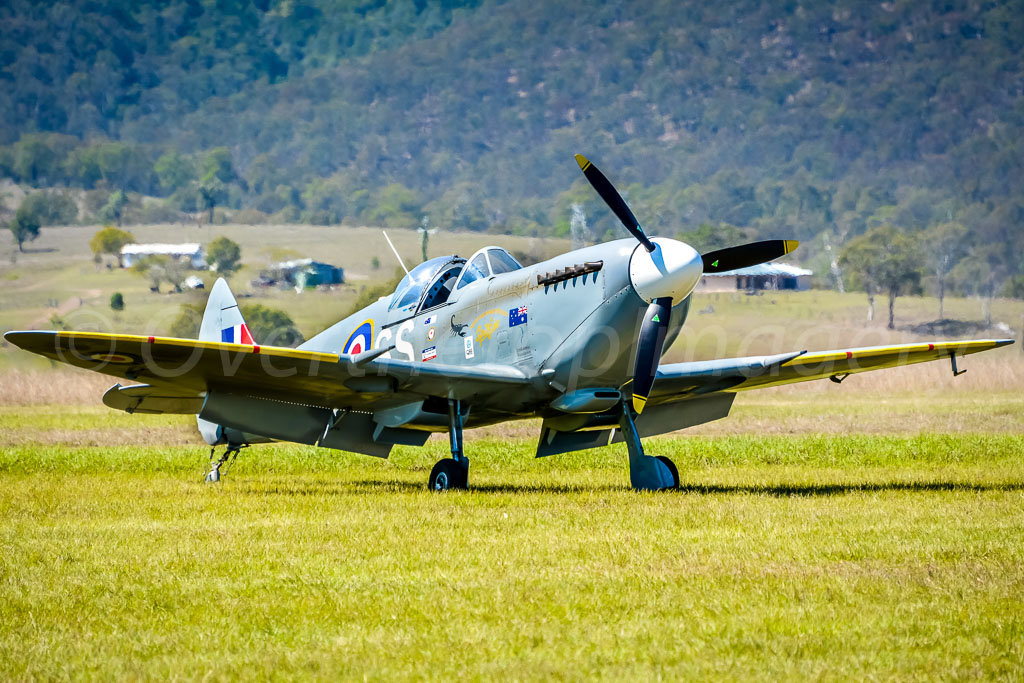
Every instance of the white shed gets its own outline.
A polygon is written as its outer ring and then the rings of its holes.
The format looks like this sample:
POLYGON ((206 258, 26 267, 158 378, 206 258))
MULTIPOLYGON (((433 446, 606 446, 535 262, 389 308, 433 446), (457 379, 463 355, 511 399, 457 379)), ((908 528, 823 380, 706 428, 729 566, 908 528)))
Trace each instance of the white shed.
POLYGON ((813 271, 788 264, 778 263, 767 263, 721 273, 705 274, 697 287, 697 291, 716 292, 743 290, 789 290, 802 291, 810 289, 810 281, 813 271))
POLYGON ((129 244, 122 247, 121 252, 121 262, 123 267, 128 268, 132 267, 143 257, 153 255, 164 255, 186 263, 193 269, 205 269, 207 265, 201 244, 195 243, 173 244, 160 243, 150 244, 129 244))

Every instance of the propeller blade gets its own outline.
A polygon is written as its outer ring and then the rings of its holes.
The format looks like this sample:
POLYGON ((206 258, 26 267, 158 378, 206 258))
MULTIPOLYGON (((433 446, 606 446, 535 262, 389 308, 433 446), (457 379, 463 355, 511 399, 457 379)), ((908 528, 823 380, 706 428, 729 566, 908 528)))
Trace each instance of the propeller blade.
POLYGON ((655 251, 655 245, 644 233, 633 213, 615 188, 599 169, 583 156, 578 153, 575 158, 585 176, 597 192, 616 215, 629 232, 650 252, 655 251))
POLYGON ((640 330, 632 386, 632 405, 637 414, 641 413, 653 386, 655 376, 663 350, 671 314, 672 298, 662 297, 654 300, 648 307, 640 330))
POLYGON ((797 240, 767 240, 721 249, 702 255, 704 270, 704 274, 724 272, 752 266, 770 261, 790 253, 796 249, 799 244, 797 240))

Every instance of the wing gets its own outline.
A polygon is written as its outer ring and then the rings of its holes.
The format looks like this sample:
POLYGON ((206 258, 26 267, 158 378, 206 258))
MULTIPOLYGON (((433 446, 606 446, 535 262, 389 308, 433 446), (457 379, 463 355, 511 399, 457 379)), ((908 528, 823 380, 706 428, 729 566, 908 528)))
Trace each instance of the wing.
POLYGON ((720 391, 740 391, 838 376, 935 360, 946 360, 1011 344, 1014 340, 974 340, 968 341, 934 342, 816 352, 795 352, 787 354, 661 365, 657 374, 651 400, 657 403, 665 403, 695 395, 720 391))
MULTIPOLYGON (((145 383, 163 390, 166 397, 202 397, 204 391, 213 390, 330 408, 375 408, 406 403, 427 396, 450 396, 464 401, 504 386, 528 384, 530 380, 518 369, 506 366, 481 365, 465 367, 377 358, 363 361, 360 357, 275 347, 144 336, 75 332, 30 331, 5 333, 5 339, 23 349, 74 366, 133 381, 145 383)), ((153 394, 152 390, 134 389, 118 401, 112 394, 110 401, 134 406, 128 399, 153 394)), ((176 403, 176 411, 186 404, 176 403)))

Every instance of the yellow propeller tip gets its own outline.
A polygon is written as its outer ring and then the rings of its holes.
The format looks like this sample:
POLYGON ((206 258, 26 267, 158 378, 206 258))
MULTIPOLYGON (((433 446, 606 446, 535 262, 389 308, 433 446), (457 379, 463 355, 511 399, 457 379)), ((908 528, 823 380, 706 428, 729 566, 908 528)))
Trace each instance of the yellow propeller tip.
POLYGON ((796 240, 784 240, 785 244, 784 246, 786 254, 792 253, 799 246, 800 242, 796 240))
POLYGON ((647 398, 638 395, 634 395, 632 398, 633 407, 638 416, 642 411, 647 401, 647 398))
POLYGON ((584 170, 590 165, 590 161, 587 158, 580 154, 576 154, 575 159, 582 170, 584 170))

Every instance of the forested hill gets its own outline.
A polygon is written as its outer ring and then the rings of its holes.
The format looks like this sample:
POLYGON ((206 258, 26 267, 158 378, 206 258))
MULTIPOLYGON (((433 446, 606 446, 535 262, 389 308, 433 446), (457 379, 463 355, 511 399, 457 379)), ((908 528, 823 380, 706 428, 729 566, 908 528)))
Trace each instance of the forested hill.
POLYGON ((360 2, 201 2, 197 1, 40 3, 14 0, 0 8, 3 95, 0 101, 0 172, 27 184, 116 189, 167 197, 167 209, 195 210, 217 204, 257 219, 418 224, 424 214, 441 227, 538 233, 567 231, 571 202, 581 201, 596 237, 616 228, 572 162, 576 151, 589 155, 627 192, 637 214, 653 232, 713 242, 706 224, 729 223, 717 234, 811 238, 826 232, 836 245, 880 223, 915 232, 951 222, 964 223, 976 248, 997 245, 1005 278, 1021 273, 1019 254, 1024 253, 1024 2, 933 1, 851 2, 648 0, 633 2, 360 2))

